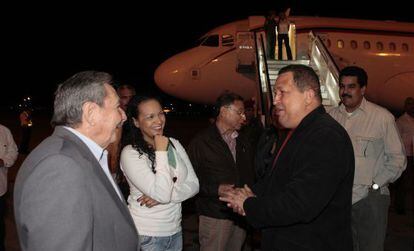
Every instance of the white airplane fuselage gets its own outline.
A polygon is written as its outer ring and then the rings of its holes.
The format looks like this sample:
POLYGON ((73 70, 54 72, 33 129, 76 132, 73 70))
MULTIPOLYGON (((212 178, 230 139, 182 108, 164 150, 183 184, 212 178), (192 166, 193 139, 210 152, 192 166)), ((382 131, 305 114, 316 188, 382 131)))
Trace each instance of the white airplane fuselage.
MULTIPOLYGON (((409 96, 414 97, 414 23, 407 23, 329 18, 305 17, 290 17, 291 22, 295 24, 296 31, 294 43, 296 59, 309 59, 308 52, 309 46, 308 35, 311 30, 321 37, 325 45, 339 69, 351 65, 356 65, 365 69, 368 74, 368 84, 366 96, 369 100, 393 110, 402 110, 404 99, 409 96)), ((221 26, 207 33, 206 38, 218 38, 217 44, 200 45, 169 58, 158 67, 155 73, 155 83, 165 92, 176 97, 193 102, 209 104, 213 103, 220 94, 227 90, 237 93, 246 98, 255 97, 258 84, 256 74, 241 73, 236 70, 238 62, 237 33, 255 31, 257 35, 263 34, 263 17, 249 17, 249 19, 238 21, 221 26), (234 40, 233 44, 226 39, 226 35, 231 35, 234 40)))

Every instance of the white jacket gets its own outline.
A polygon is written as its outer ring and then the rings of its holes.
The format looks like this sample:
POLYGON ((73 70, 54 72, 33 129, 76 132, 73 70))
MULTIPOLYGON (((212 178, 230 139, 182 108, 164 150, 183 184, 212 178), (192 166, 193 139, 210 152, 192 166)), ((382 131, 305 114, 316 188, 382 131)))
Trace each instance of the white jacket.
POLYGON ((181 202, 197 194, 199 189, 199 183, 190 161, 186 152, 178 140, 171 138, 170 139, 174 146, 174 151, 176 162, 176 168, 170 167, 168 163, 167 151, 155 151, 155 166, 156 174, 152 173, 151 162, 146 154, 140 155, 131 145, 125 146, 121 153, 120 165, 126 177, 130 187, 130 195, 128 199, 129 209, 140 235, 151 236, 170 236, 181 231, 181 202), (136 200, 144 194, 161 203, 151 208, 145 206, 141 206, 136 200), (177 177, 176 183, 172 182, 174 177, 177 177))

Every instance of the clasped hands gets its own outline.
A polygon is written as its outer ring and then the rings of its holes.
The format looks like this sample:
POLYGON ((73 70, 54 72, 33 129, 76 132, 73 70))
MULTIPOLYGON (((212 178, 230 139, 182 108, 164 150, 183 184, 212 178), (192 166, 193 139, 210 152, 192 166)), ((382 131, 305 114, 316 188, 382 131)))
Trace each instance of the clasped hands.
POLYGON ((220 200, 226 202, 228 207, 232 208, 234 212, 244 216, 246 215, 243 206, 245 200, 250 197, 255 197, 255 195, 250 188, 246 185, 245 184, 243 188, 237 188, 232 184, 220 184, 219 187, 218 191, 219 197, 220 200))

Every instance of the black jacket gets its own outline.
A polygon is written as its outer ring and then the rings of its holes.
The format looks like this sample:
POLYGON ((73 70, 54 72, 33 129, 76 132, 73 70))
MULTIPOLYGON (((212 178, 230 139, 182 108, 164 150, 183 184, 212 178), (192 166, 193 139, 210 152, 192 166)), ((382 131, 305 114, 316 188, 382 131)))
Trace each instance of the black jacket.
POLYGON ((221 136, 215 124, 214 124, 196 136, 190 144, 188 153, 191 161, 200 183, 200 190, 196 200, 197 207, 199 214, 213 218, 224 219, 237 219, 236 215, 227 207, 225 203, 219 200, 218 195, 218 186, 221 184, 234 184, 238 187, 243 187, 245 183, 251 187, 254 183, 255 174, 253 166, 253 153, 250 143, 244 138, 239 136, 236 140, 237 141, 236 150, 236 163, 229 148, 221 136))
POLYGON ((274 167, 265 178, 255 185, 253 189, 257 197, 250 198, 245 201, 244 206, 248 223, 262 230, 262 250, 352 250, 351 219, 351 201, 354 172, 354 155, 351 141, 345 129, 326 113, 321 105, 305 117, 297 128, 281 153, 274 167))

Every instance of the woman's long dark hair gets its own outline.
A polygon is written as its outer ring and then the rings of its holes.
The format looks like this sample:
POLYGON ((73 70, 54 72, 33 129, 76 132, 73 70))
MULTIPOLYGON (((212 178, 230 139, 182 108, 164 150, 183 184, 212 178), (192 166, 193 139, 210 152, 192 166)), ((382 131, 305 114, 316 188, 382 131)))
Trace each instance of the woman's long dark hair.
POLYGON ((133 148, 141 155, 145 153, 148 157, 151 162, 151 167, 153 172, 155 173, 155 152, 154 148, 145 141, 142 134, 141 130, 135 126, 133 118, 138 119, 139 114, 139 110, 138 108, 141 103, 151 100, 154 100, 161 103, 157 98, 153 96, 148 96, 138 95, 135 96, 129 101, 126 112, 127 117, 127 121, 124 123, 123 128, 121 143, 122 148, 128 145, 132 145, 133 148))

